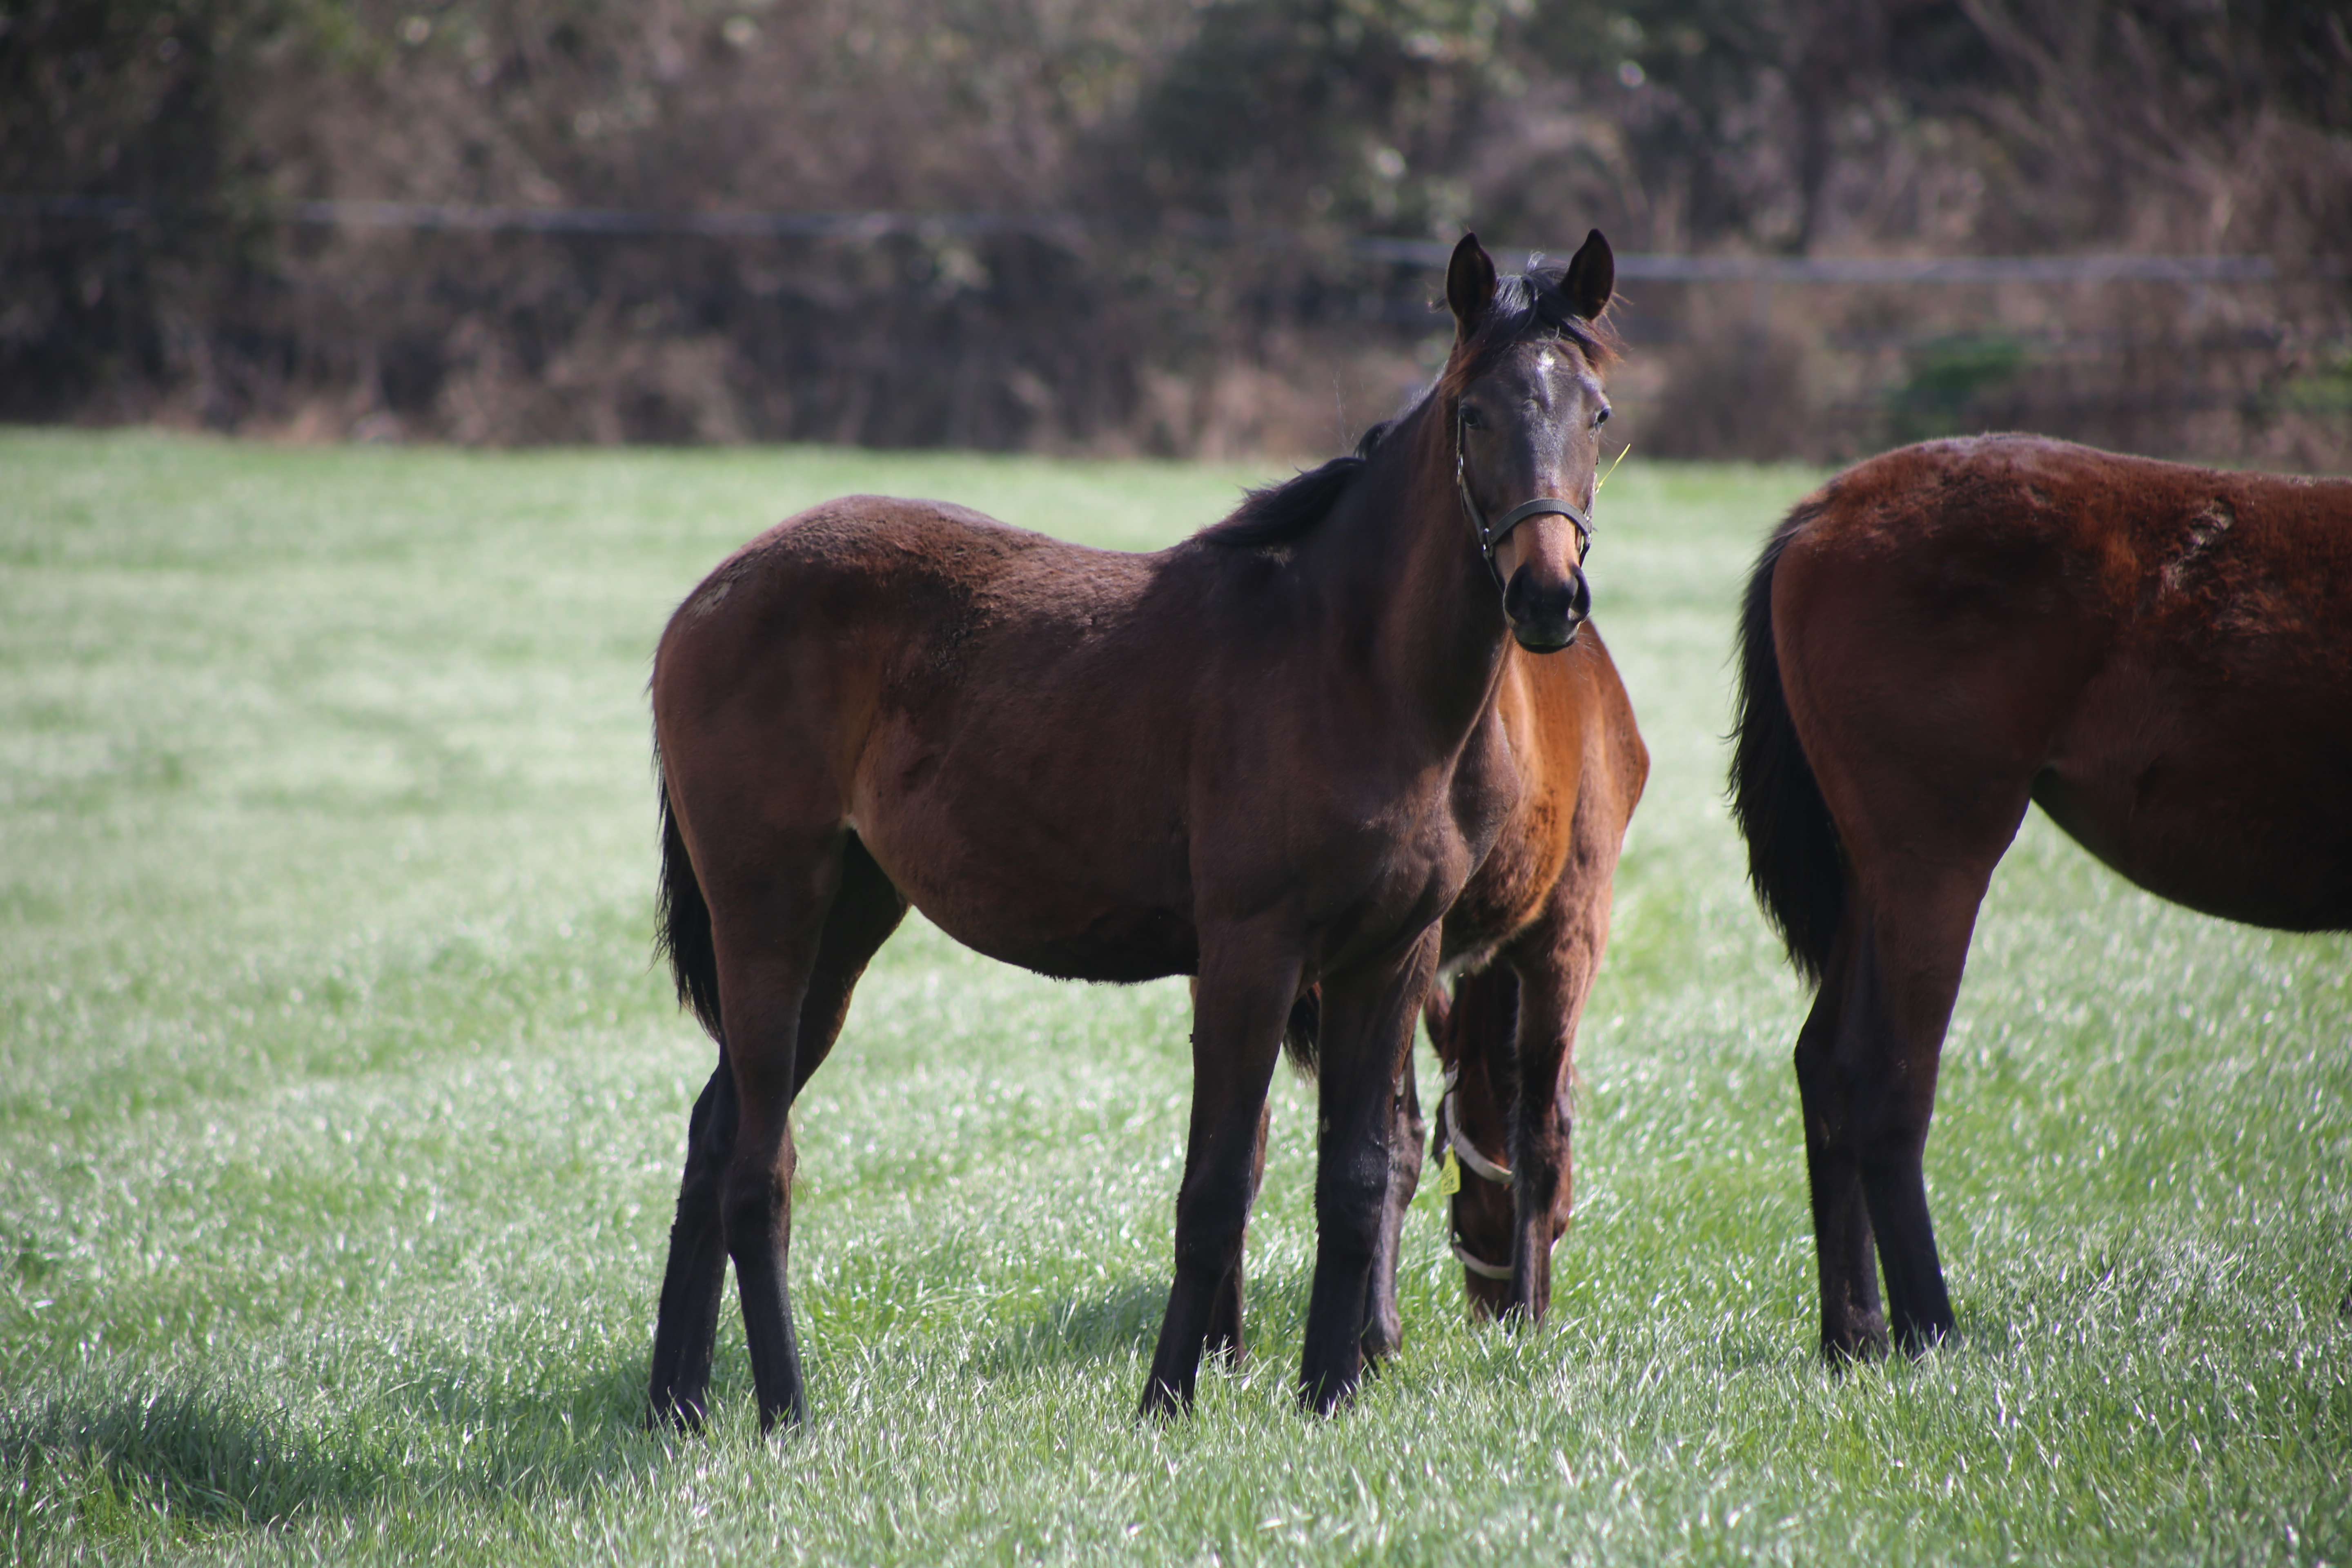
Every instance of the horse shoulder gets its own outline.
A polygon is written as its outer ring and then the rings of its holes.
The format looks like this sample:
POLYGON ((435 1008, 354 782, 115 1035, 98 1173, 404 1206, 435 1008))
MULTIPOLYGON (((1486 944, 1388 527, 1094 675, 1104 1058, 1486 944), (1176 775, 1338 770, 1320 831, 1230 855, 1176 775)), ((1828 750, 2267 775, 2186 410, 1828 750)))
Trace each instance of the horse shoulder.
POLYGON ((1507 736, 1518 788, 1499 834, 1465 887, 1446 921, 1448 960, 1497 946, 1543 919, 1564 898, 1580 904, 1591 891, 1573 868, 1583 861, 1608 862, 1598 873, 1605 882, 1646 779, 1648 759, 1626 694, 1597 631, 1589 623, 1573 646, 1551 655, 1516 654, 1497 697, 1497 718, 1507 736))

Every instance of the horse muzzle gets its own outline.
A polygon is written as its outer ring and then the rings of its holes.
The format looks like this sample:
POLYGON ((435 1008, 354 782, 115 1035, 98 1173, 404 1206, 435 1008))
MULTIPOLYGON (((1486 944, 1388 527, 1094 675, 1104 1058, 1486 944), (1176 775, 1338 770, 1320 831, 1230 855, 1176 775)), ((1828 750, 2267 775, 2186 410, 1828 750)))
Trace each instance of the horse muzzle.
POLYGON ((1538 581, 1529 565, 1523 564, 1512 576, 1503 594, 1503 606, 1512 635, 1521 647, 1537 653, 1555 652, 1572 645, 1591 611, 1591 593, 1580 567, 1570 567, 1565 580, 1538 581))

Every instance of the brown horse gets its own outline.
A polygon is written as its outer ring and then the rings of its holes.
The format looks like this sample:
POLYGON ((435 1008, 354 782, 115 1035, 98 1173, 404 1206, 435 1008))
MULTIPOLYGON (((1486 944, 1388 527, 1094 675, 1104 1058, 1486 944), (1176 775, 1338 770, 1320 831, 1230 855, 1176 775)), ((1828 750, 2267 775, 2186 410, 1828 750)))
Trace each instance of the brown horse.
POLYGON ((1858 465, 1800 503, 1767 543, 1747 588, 1732 794, 1759 898, 1818 995, 1795 1047, 1820 1268, 1822 1348, 1832 1357, 1932 1343, 1955 1326, 1927 1213, 1921 1163, 1944 1037, 1979 901, 2031 800, 2097 858, 2147 890, 2212 915, 2294 931, 2352 928, 2352 483, 2203 469, 2004 435, 1909 447, 1858 465))
MULTIPOLYGON (((1595 626, 1589 624, 1568 651, 1541 657, 1513 651, 1496 702, 1520 779, 1519 796, 1495 846, 1444 920, 1440 963, 1460 977, 1432 987, 1423 1015, 1444 1074, 1430 1154, 1454 1163, 1447 1225, 1474 1320, 1543 1317, 1550 1300, 1550 1251, 1570 1218, 1573 1039, 1607 940, 1615 867, 1647 776, 1648 755, 1622 682, 1595 626)), ((1394 1279, 1402 1223, 1422 1179, 1423 1122, 1410 1067, 1401 1073, 1392 1107, 1391 1194, 1376 1251, 1363 1347, 1368 1357, 1389 1355, 1402 1344, 1394 1279)), ((1242 1345, 1239 1265, 1229 1298, 1223 1301, 1211 1348, 1237 1360, 1242 1345)), ((1312 1007, 1293 1016, 1295 1053, 1312 1058, 1312 1007)))
POLYGON ((1141 1405, 1149 1415, 1189 1406, 1202 1353, 1233 1300, 1267 1081, 1288 1016, 1319 986, 1318 1244, 1298 1394, 1328 1411, 1356 1386, 1391 1172, 1391 1113, 1413 1016, 1440 963, 1440 921, 1496 842, 1522 789, 1497 702, 1512 643, 1540 653, 1571 645, 1590 599, 1581 574, 1609 353, 1592 323, 1611 297, 1614 264, 1597 232, 1567 266, 1499 281, 1484 249, 1465 236, 1446 273, 1457 341, 1433 393, 1346 458, 1253 498, 1231 519, 1167 551, 1139 556, 1073 547, 940 504, 857 497, 815 508, 751 542, 689 595, 661 638, 651 679, 664 826, 664 936, 683 996, 720 1043, 721 1068, 696 1108, 656 1340, 650 1396, 656 1415, 690 1421, 702 1410, 725 1260, 734 1260, 763 1424, 802 1417, 805 1397, 786 1292, 793 1098, 834 1043, 857 975, 909 905, 979 952, 1049 974, 1111 982, 1195 974, 1194 1100, 1176 1216, 1175 1278, 1141 1405))
POLYGON ((1570 1219, 1572 1049, 1574 1036, 1607 940, 1613 875, 1629 822, 1647 780, 1648 757, 1623 688, 1600 638, 1590 629, 1568 653, 1539 660, 1517 656, 1500 700, 1523 780, 1518 810, 1444 923, 1444 961, 1465 970, 1448 995, 1433 988, 1424 1015, 1444 1078, 1429 1150, 1442 1163, 1452 1153, 1458 1186, 1449 1201, 1449 1229, 1474 1317, 1541 1319, 1550 1301, 1550 1250, 1570 1219))

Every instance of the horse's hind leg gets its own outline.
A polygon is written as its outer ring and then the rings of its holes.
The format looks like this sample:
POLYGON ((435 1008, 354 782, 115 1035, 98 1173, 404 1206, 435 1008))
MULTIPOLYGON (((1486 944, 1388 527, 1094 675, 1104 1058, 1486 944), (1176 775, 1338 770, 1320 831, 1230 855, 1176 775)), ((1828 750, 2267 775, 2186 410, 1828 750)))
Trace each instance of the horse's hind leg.
POLYGON ((1916 1352, 1947 1337, 1956 1325, 1932 1229, 1924 1182, 1924 1150, 1932 1116, 1941 1043, 1959 986, 1971 926, 2005 836, 1986 853, 1956 854, 1934 869, 1906 867, 1900 893, 1851 880, 1846 911, 1815 1007, 1800 1036, 1796 1055, 1821 1270, 1823 1351, 1834 1359, 1876 1352, 1889 1340, 1916 1352), (1883 1317, 1872 1264, 1874 1247, 1886 1288, 1883 1317))
POLYGON ((858 838, 852 834, 842 849, 840 882, 828 911, 800 1019, 794 1059, 794 1099, 829 1055, 845 1021, 853 991, 869 961, 902 921, 909 906, 907 899, 889 880, 858 838))
MULTIPOLYGON (((690 1115, 688 1152, 661 1297, 651 1375, 652 1419, 688 1427, 698 1425, 707 1410, 707 1394, 727 1258, 720 1215, 720 1186, 735 1141, 738 1115, 734 1079, 722 1047, 719 1064, 690 1115)), ((795 1052, 794 1097, 829 1052, 845 1021, 852 990, 867 962, 902 919, 908 904, 853 837, 844 850, 841 883, 827 914, 811 981, 802 1006, 795 1052)))
POLYGON ((721 1218, 726 1245, 735 1267, 763 1429, 805 1415, 803 1385, 786 1282, 795 1158, 788 1115, 797 1089, 831 1046, 856 973, 895 919, 895 896, 845 832, 830 828, 803 836, 782 835, 707 879, 727 1042, 739 1104, 738 1137, 722 1184, 721 1218), (831 916, 839 908, 845 923, 836 929, 831 916), (803 1014, 815 1014, 803 1037, 803 1014))
POLYGON ((1836 1068, 1853 964, 1842 954, 1833 958, 1799 1037, 1794 1062, 1800 1090, 1819 1277, 1822 1353, 1834 1361, 1883 1352, 1888 1340, 1879 1288, 1875 1244, 1852 1137, 1845 1073, 1836 1068))
POLYGON ((703 1419, 727 1258, 719 1215, 719 1184, 733 1142, 737 1119, 733 1079, 722 1048, 719 1063, 690 1113, 687 1154, 661 1294, 650 1381, 650 1421, 691 1428, 703 1419))

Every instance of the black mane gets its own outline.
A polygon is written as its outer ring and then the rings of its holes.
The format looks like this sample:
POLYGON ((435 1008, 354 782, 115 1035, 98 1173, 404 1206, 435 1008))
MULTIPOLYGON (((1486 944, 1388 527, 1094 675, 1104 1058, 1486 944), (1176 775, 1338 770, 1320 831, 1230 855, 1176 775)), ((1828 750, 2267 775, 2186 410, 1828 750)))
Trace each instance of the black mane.
POLYGON ((1469 343, 1454 354, 1446 374, 1401 415, 1368 428, 1354 450, 1277 484, 1246 491, 1243 503, 1229 517, 1201 531, 1196 537, 1205 542, 1234 549, 1266 549, 1292 543, 1316 528, 1329 513, 1381 442, 1433 395, 1454 391, 1510 348, 1536 335, 1563 338, 1577 346, 1596 372, 1614 363, 1618 356, 1615 338, 1601 323, 1575 316, 1560 290, 1568 268, 1531 258, 1527 273, 1499 278, 1493 300, 1469 343))
POLYGON ((1375 424, 1365 432, 1353 452, 1335 458, 1280 483, 1248 490, 1240 507, 1227 518, 1201 531, 1197 537, 1207 542, 1235 549, 1263 549, 1292 542, 1322 521, 1377 447, 1399 421, 1393 419, 1375 424))

